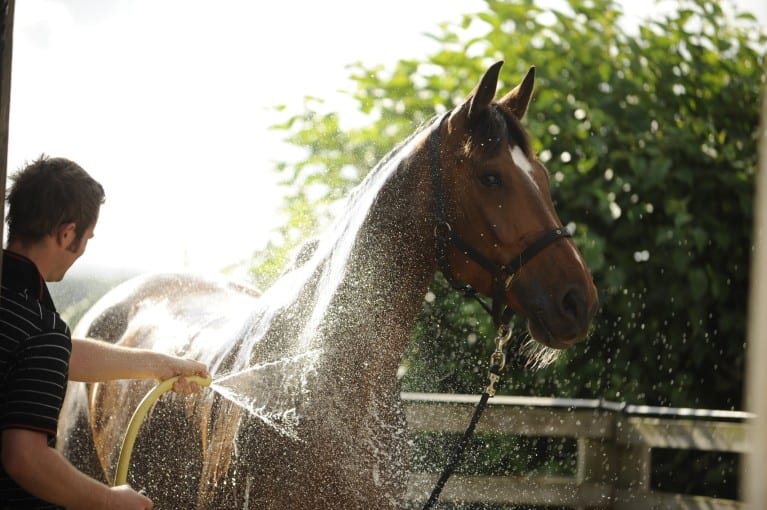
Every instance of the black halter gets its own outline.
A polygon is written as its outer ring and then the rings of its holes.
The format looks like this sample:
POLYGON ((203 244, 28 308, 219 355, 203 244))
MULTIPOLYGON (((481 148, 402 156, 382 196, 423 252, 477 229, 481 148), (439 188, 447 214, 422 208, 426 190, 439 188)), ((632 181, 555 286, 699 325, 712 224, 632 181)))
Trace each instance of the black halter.
POLYGON ((488 259, 452 230, 451 226, 446 217, 441 175, 440 154, 440 131, 450 114, 448 111, 442 118, 436 128, 429 135, 429 146, 433 199, 436 225, 435 232, 436 253, 440 270, 452 287, 466 296, 475 298, 491 316, 497 326, 509 323, 514 311, 503 303, 504 292, 510 287, 517 272, 530 260, 549 245, 562 238, 571 237, 570 231, 561 226, 544 233, 507 264, 503 265, 488 259), (493 281, 492 305, 488 306, 477 294, 476 290, 468 284, 457 279, 450 269, 447 255, 450 244, 456 248, 491 274, 493 281))

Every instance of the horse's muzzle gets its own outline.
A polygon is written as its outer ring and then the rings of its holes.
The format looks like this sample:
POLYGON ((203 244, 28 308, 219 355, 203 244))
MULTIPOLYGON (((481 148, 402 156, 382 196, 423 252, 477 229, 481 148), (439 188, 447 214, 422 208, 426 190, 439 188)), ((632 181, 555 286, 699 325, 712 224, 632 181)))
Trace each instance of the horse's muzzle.
POLYGON ((578 286, 571 286, 564 289, 556 299, 549 299, 542 302, 532 313, 528 314, 528 328, 532 337, 537 341, 545 346, 557 349, 564 349, 584 340, 588 334, 592 320, 597 310, 597 299, 589 299, 586 290, 578 286))

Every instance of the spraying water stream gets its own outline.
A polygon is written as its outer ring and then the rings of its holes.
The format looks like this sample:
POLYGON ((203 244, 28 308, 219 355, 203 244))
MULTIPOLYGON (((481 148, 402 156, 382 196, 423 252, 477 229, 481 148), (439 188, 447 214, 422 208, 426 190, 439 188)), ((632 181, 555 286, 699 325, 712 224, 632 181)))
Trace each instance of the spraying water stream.
POLYGON ((258 364, 243 370, 218 377, 211 383, 210 388, 218 394, 242 408, 282 435, 297 441, 302 441, 297 432, 303 408, 312 403, 311 382, 323 349, 314 349, 305 353, 271 362, 258 364))

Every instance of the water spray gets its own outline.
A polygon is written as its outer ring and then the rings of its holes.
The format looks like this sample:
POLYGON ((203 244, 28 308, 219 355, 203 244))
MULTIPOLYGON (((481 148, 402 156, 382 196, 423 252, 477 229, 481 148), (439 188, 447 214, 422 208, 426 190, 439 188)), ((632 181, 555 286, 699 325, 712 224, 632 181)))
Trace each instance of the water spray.
POLYGON ((297 405, 294 399, 303 399, 307 402, 310 397, 309 380, 314 366, 318 361, 323 349, 313 349, 298 355, 256 365, 241 371, 217 377, 215 381, 208 377, 192 376, 178 376, 162 381, 146 394, 135 410, 125 434, 119 456, 115 478, 115 485, 127 484, 127 473, 135 441, 139 430, 152 405, 165 393, 171 389, 177 380, 181 377, 202 387, 208 387, 222 397, 234 403, 282 435, 296 441, 301 441, 295 430, 298 425, 297 405), (288 399, 280 398, 279 394, 289 395, 288 399))

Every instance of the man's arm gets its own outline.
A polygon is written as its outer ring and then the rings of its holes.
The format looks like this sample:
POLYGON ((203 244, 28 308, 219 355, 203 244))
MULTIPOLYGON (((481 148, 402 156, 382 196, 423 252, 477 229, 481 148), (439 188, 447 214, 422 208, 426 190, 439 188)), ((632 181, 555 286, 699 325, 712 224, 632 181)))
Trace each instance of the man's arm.
POLYGON ((47 446, 47 438, 44 433, 25 429, 10 428, 2 431, 2 462, 5 470, 21 487, 34 496, 51 503, 63 506, 70 510, 107 509, 120 510, 141 510, 152 509, 153 505, 149 499, 126 486, 111 488, 87 476, 75 468, 57 451, 47 446))
MULTIPOLYGON (((174 376, 209 376, 206 366, 199 362, 144 349, 125 347, 91 339, 73 339, 71 356, 69 364, 69 379, 84 382, 95 382, 122 379, 151 379, 164 380, 174 376)), ((181 388, 173 388, 178 391, 187 392, 182 382, 181 388)), ((194 391, 196 385, 186 385, 190 391, 194 391)))

